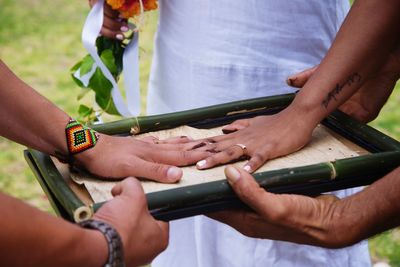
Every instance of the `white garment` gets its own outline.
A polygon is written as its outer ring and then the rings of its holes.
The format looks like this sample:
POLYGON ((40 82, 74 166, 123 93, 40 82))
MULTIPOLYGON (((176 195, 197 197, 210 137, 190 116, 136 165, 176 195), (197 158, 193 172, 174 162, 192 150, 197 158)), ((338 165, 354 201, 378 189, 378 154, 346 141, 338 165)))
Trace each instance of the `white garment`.
MULTIPOLYGON (((155 49, 149 86, 148 109, 149 114, 165 113, 237 100, 293 92, 285 83, 287 76, 319 63, 329 47, 349 7, 348 0, 248 0, 244 1, 234 0, 161 0, 159 25, 155 42, 155 49)), ((181 267, 209 267, 296 266, 370 266, 370 258, 366 241, 344 249, 333 250, 284 242, 247 238, 229 227, 202 216, 197 216, 172 222, 169 248, 152 262, 152 267, 162 266, 181 267)), ((342 197, 355 191, 350 189, 338 193, 342 197)))

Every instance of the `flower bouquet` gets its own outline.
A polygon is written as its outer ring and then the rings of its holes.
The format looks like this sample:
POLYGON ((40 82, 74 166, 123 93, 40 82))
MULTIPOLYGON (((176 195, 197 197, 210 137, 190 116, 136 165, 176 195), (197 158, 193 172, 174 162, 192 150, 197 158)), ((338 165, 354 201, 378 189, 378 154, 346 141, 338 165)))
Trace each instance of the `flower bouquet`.
POLYGON ((141 24, 143 13, 149 10, 153 10, 157 8, 157 0, 106 0, 106 4, 119 13, 119 18, 129 21, 129 30, 125 32, 123 40, 113 39, 99 35, 103 22, 103 12, 104 0, 98 0, 93 7, 87 18, 82 34, 82 41, 89 54, 77 63, 71 69, 71 75, 76 84, 84 90, 77 97, 80 101, 89 91, 94 91, 96 103, 100 109, 84 105, 80 105, 78 111, 80 120, 86 122, 96 121, 103 112, 114 115, 131 116, 137 115, 140 110, 140 102, 138 64, 138 27, 136 26, 141 24), (128 107, 126 107, 117 84, 124 69, 129 74, 125 76, 125 84, 128 107))

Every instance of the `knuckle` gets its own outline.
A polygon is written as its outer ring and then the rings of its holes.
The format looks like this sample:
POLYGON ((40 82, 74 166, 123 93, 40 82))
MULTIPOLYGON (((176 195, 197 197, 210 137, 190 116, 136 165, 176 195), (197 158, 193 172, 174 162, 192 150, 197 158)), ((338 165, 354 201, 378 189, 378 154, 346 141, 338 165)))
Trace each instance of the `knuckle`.
POLYGON ((274 209, 270 211, 264 211, 264 213, 263 215, 271 220, 271 221, 276 222, 281 222, 285 220, 290 216, 289 211, 290 209, 285 205, 284 205, 279 204, 275 205, 274 209))
POLYGON ((231 157, 235 156, 235 151, 233 147, 231 147, 227 149, 222 152, 222 156, 228 157, 229 158, 233 158, 231 157))
POLYGON ((150 166, 150 170, 153 174, 154 173, 161 175, 165 175, 166 177, 168 168, 165 166, 158 164, 153 164, 150 166))
POLYGON ((256 152, 251 158, 251 159, 248 164, 250 164, 252 168, 253 167, 260 165, 265 162, 266 158, 266 156, 259 152, 256 152))

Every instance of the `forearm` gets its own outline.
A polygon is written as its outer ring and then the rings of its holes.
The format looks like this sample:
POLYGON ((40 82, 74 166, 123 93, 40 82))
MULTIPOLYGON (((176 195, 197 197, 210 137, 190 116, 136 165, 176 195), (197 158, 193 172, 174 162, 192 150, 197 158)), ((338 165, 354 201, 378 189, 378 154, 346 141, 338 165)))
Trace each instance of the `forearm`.
POLYGON ((45 152, 54 155, 56 150, 66 155, 67 149, 64 130, 69 118, 68 115, 61 110, 22 81, 11 72, 4 63, 0 59, 0 135, 25 145, 45 152))
POLYGON ((97 231, 84 229, 55 217, 49 215, 31 207, 18 200, 0 193, 0 209, 2 212, 2 218, 0 221, 0 250, 2 253, 0 260, 0 266, 96 266, 96 267, 104 265, 107 259, 108 251, 105 239, 101 233, 97 231))
POLYGON ((324 59, 314 74, 298 94, 291 108, 298 113, 307 114, 307 118, 311 123, 316 124, 350 97, 357 89, 361 87, 367 78, 379 68, 393 50, 399 39, 399 34, 400 16, 397 15, 400 8, 400 2, 396 0, 385 1, 373 0, 359 0, 356 1, 343 24, 332 46, 324 59))
POLYGON ((341 201, 337 202, 338 206, 335 209, 335 214, 333 218, 332 225, 334 225, 334 233, 327 237, 328 239, 337 237, 346 240, 343 242, 347 245, 354 243, 400 225, 400 168, 398 168, 366 188, 362 191, 341 201))

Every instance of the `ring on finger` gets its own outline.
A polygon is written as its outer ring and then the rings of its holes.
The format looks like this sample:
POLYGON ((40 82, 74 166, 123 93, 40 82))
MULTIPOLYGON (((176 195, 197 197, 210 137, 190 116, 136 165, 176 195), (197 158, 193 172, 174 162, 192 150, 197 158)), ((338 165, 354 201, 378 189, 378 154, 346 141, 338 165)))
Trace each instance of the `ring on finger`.
POLYGON ((233 145, 233 146, 237 146, 241 148, 244 156, 245 155, 247 154, 247 147, 243 144, 238 143, 238 144, 233 145))

